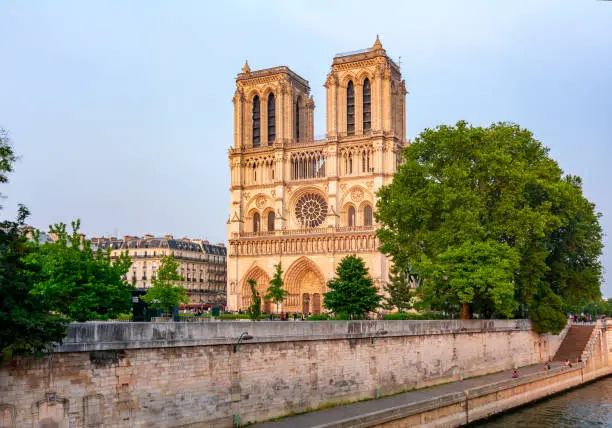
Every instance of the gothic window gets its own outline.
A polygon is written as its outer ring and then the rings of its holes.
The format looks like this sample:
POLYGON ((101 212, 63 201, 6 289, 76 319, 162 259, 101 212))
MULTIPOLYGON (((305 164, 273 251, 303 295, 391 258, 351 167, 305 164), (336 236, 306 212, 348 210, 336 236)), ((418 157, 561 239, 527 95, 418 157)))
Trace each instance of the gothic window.
POLYGON ((372 221, 373 215, 372 208, 370 205, 366 205, 363 210, 364 227, 365 226, 370 226, 372 225, 372 221))
POLYGON ((253 147, 260 147, 260 101, 259 96, 256 95, 253 99, 252 108, 252 139, 253 147))
POLYGON ((302 196, 296 205, 295 214, 302 227, 307 228, 312 228, 320 226, 323 222, 327 214, 327 204, 325 200, 321 195, 312 193, 302 196))
POLYGON ((354 135, 355 131, 355 109, 354 88, 353 81, 349 81, 347 87, 347 135, 354 135))
POLYGON ((274 231, 275 229, 275 224, 274 226, 275 218, 275 213, 272 211, 268 213, 267 221, 268 223, 268 231, 274 231))
POLYGON ((300 103, 301 99, 302 98, 298 97, 295 104, 295 114, 294 133, 295 139, 297 142, 300 138, 300 103))
POLYGON ((295 180, 300 179, 324 178, 326 174, 325 169, 325 155, 321 152, 317 151, 313 152, 293 153, 291 159, 291 179, 295 180))
POLYGON ((255 213, 253 216, 253 232, 259 232, 260 230, 260 217, 259 213, 255 213))
POLYGON ((353 227, 351 226, 355 226, 355 208, 352 206, 350 206, 348 210, 348 226, 353 227))
POLYGON ((267 115, 268 123, 268 145, 272 145, 275 139, 275 97, 273 93, 270 93, 268 97, 268 107, 267 105, 268 111, 267 115))
POLYGON ((368 132, 371 128, 371 93, 370 82, 368 78, 365 78, 363 85, 363 130, 368 132))

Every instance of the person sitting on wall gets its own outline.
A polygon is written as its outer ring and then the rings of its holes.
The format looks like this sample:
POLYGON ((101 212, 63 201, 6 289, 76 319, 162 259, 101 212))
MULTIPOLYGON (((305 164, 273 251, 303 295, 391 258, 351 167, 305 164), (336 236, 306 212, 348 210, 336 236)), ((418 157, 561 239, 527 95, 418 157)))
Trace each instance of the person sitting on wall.
POLYGON ((512 375, 512 378, 518 378, 519 376, 518 370, 516 369, 515 369, 512 375))

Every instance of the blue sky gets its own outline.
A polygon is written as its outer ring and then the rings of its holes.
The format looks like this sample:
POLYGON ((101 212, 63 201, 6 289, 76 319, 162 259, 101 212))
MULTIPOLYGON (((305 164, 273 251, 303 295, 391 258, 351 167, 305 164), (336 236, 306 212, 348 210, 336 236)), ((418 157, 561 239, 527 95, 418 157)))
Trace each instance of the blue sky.
MULTIPOLYGON (((227 148, 233 143, 232 104, 235 77, 247 57, 252 70, 286 64, 309 81, 315 100, 315 134, 324 134, 324 81, 335 52, 371 47, 377 32, 389 55, 400 62, 409 93, 407 100, 407 135, 412 138, 425 128, 462 119, 478 125, 510 120, 532 130, 566 172, 583 177, 585 194, 604 215, 601 221, 608 236, 612 231, 610 187, 612 183, 612 3, 593 0, 567 1, 406 1, 394 2, 256 1, 245 2, 163 1, 4 1, 0 2, 0 48, 4 58, 0 70, 0 126, 9 130, 20 159, 9 185, 3 186, 5 216, 14 214, 17 203, 25 203, 32 211, 30 223, 42 229, 55 222, 81 218, 83 231, 89 235, 162 234, 206 238, 217 243, 225 240, 229 195, 227 148)), ((607 273, 612 272, 612 252, 607 248, 603 260, 607 273)), ((603 295, 612 297, 612 285, 607 277, 603 295)))

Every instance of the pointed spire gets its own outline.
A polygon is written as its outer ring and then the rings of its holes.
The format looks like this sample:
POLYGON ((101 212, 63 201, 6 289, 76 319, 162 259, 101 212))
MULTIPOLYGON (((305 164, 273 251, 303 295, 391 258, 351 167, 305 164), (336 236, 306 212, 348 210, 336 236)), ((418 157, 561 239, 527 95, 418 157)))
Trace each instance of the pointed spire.
POLYGON ((378 49, 382 49, 382 44, 379 39, 379 35, 377 33, 375 44, 374 42, 373 49, 378 50, 378 49))
POLYGON ((247 74, 251 72, 248 62, 248 60, 245 60, 245 63, 242 69, 242 73, 247 74))

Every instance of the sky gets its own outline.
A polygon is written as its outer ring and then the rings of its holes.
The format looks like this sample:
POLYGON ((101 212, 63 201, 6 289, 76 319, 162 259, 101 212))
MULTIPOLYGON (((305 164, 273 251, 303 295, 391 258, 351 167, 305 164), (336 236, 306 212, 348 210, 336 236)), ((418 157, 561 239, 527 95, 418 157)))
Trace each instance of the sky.
MULTIPOLYGON (((81 218, 83 232, 90 236, 165 234, 225 242, 229 203, 229 171, 227 150, 233 143, 233 97, 236 76, 247 58, 252 70, 285 64, 309 81, 315 104, 315 135, 325 134, 325 94, 323 84, 335 53, 371 47, 378 33, 388 55, 400 64, 407 88, 407 137, 412 139, 424 129, 463 120, 482 126, 509 120, 533 131, 566 173, 582 176, 585 196, 596 204, 609 246, 612 227, 612 2, 592 0, 438 1, 223 1, 30 1, 6 0, 0 1, 0 126, 8 130, 19 159, 9 183, 2 186, 4 216, 13 217, 19 202, 32 211, 29 223, 44 230, 51 224, 81 218)), ((606 246, 603 258, 605 273, 603 296, 612 297, 612 251, 606 246)))

